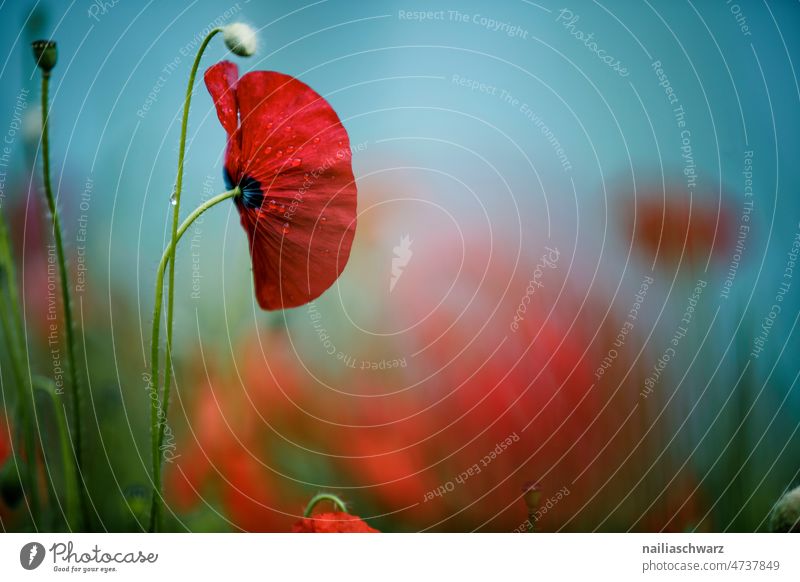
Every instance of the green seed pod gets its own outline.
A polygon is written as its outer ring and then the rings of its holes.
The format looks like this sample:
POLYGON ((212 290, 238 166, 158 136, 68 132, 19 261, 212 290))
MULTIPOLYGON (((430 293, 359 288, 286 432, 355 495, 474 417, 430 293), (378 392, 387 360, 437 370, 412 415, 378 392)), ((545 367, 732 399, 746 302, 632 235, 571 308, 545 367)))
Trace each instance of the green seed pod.
POLYGON ((36 60, 37 64, 45 73, 49 73, 55 66, 57 62, 57 47, 55 41, 40 40, 32 42, 33 53, 36 60))

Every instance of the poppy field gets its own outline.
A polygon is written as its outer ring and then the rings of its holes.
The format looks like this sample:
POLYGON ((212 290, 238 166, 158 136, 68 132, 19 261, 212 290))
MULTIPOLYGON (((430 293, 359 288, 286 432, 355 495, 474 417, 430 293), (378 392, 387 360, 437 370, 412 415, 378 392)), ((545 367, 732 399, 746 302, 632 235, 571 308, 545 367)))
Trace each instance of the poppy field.
POLYGON ((798 3, 575 2, 570 8, 546 2, 377 3, 201 0, 186 3, 21 1, 1 4, 0 201, 0 532, 518 532, 800 532, 800 274, 800 164, 800 91, 794 66, 800 59, 798 3))

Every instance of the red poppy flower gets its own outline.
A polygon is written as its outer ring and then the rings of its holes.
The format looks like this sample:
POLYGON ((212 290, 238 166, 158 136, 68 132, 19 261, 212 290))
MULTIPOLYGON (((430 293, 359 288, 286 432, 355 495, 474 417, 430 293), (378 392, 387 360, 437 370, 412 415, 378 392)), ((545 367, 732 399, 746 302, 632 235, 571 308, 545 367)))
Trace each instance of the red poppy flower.
POLYGON ((214 100, 219 118, 228 135, 224 174, 228 188, 238 185, 242 192, 235 200, 250 246, 257 300, 263 309, 274 310, 300 306, 318 297, 337 280, 348 260, 356 224, 356 186, 352 171, 348 136, 336 113, 325 99, 299 80, 277 72, 265 71, 250 72, 239 79, 237 66, 224 60, 205 72, 206 85, 214 100))
POLYGON ((709 196, 698 196, 690 197, 678 188, 669 187, 664 191, 647 192, 636 201, 637 217, 630 209, 628 218, 633 243, 648 260, 656 259, 660 265, 677 265, 681 260, 691 264, 695 261, 704 261, 710 256, 725 256, 727 250, 731 248, 734 237, 732 215, 727 205, 709 196))
POLYGON ((292 533, 379 533, 379 531, 372 528, 357 516, 342 512, 333 512, 329 513, 322 513, 312 517, 304 518, 297 522, 292 528, 292 533))

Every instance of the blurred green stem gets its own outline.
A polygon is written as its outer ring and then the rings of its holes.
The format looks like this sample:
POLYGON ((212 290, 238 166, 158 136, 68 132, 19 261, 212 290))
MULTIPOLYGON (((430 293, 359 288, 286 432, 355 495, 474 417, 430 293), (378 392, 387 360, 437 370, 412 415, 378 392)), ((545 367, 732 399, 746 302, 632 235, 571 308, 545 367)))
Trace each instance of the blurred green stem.
MULTIPOLYGON (((35 387, 47 396, 52 407, 56 425, 60 456, 64 474, 64 496, 66 508, 66 518, 69 531, 73 532, 78 525, 78 512, 79 504, 77 491, 79 490, 78 477, 75 472, 75 468, 72 461, 72 454, 70 450, 70 442, 65 417, 65 411, 57 396, 52 380, 48 378, 38 378, 34 380, 35 387)), ((47 460, 46 448, 42 447, 46 466, 51 467, 47 460)))
MULTIPOLYGON (((81 411, 83 398, 81 387, 77 378, 77 369, 75 357, 75 344, 73 320, 65 256, 64 252, 60 219, 52 189, 50 176, 49 139, 49 113, 48 98, 50 71, 42 71, 41 99, 43 179, 46 197, 52 221, 52 225, 58 263, 60 284, 66 331, 65 332, 69 380, 72 388, 72 402, 71 413, 75 438, 74 453, 77 474, 82 476, 84 467, 81 411)), ((88 507, 85 487, 80 487, 80 504, 84 530, 88 528, 88 507)))
POLYGON ((188 216, 177 230, 175 239, 163 253, 157 272, 151 342, 151 367, 150 382, 151 416, 151 433, 153 484, 149 529, 154 532, 160 528, 163 509, 162 484, 161 471, 163 438, 166 425, 170 386, 170 382, 165 382, 161 398, 158 394, 158 360, 161 310, 163 297, 164 277, 167 265, 174 264, 175 249, 178 241, 193 222, 208 209, 223 201, 240 195, 241 190, 237 187, 220 194, 204 202, 188 216))
POLYGON ((0 321, 10 356, 13 375, 17 390, 17 409, 19 413, 21 426, 15 427, 18 433, 24 435, 24 448, 28 457, 26 465, 25 485, 26 496, 29 501, 29 508, 33 517, 34 529, 38 529, 39 508, 40 508, 38 485, 36 477, 36 440, 31 411, 33 404, 25 371, 24 331, 20 311, 20 305, 17 298, 15 270, 8 231, 4 217, 0 213, 0 301, 3 305, 0 309, 0 321), (13 321, 10 320, 9 312, 13 312, 13 321))

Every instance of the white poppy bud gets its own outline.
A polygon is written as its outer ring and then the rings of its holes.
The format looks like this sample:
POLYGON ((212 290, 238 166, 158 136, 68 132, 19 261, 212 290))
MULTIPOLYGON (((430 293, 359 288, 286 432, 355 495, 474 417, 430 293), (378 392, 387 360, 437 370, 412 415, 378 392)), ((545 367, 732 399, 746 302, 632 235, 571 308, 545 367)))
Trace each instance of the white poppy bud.
POLYGON ((223 34, 224 42, 231 52, 239 56, 247 57, 251 56, 255 53, 257 46, 257 36, 255 30, 250 26, 246 24, 237 22, 228 25, 223 28, 223 34))

